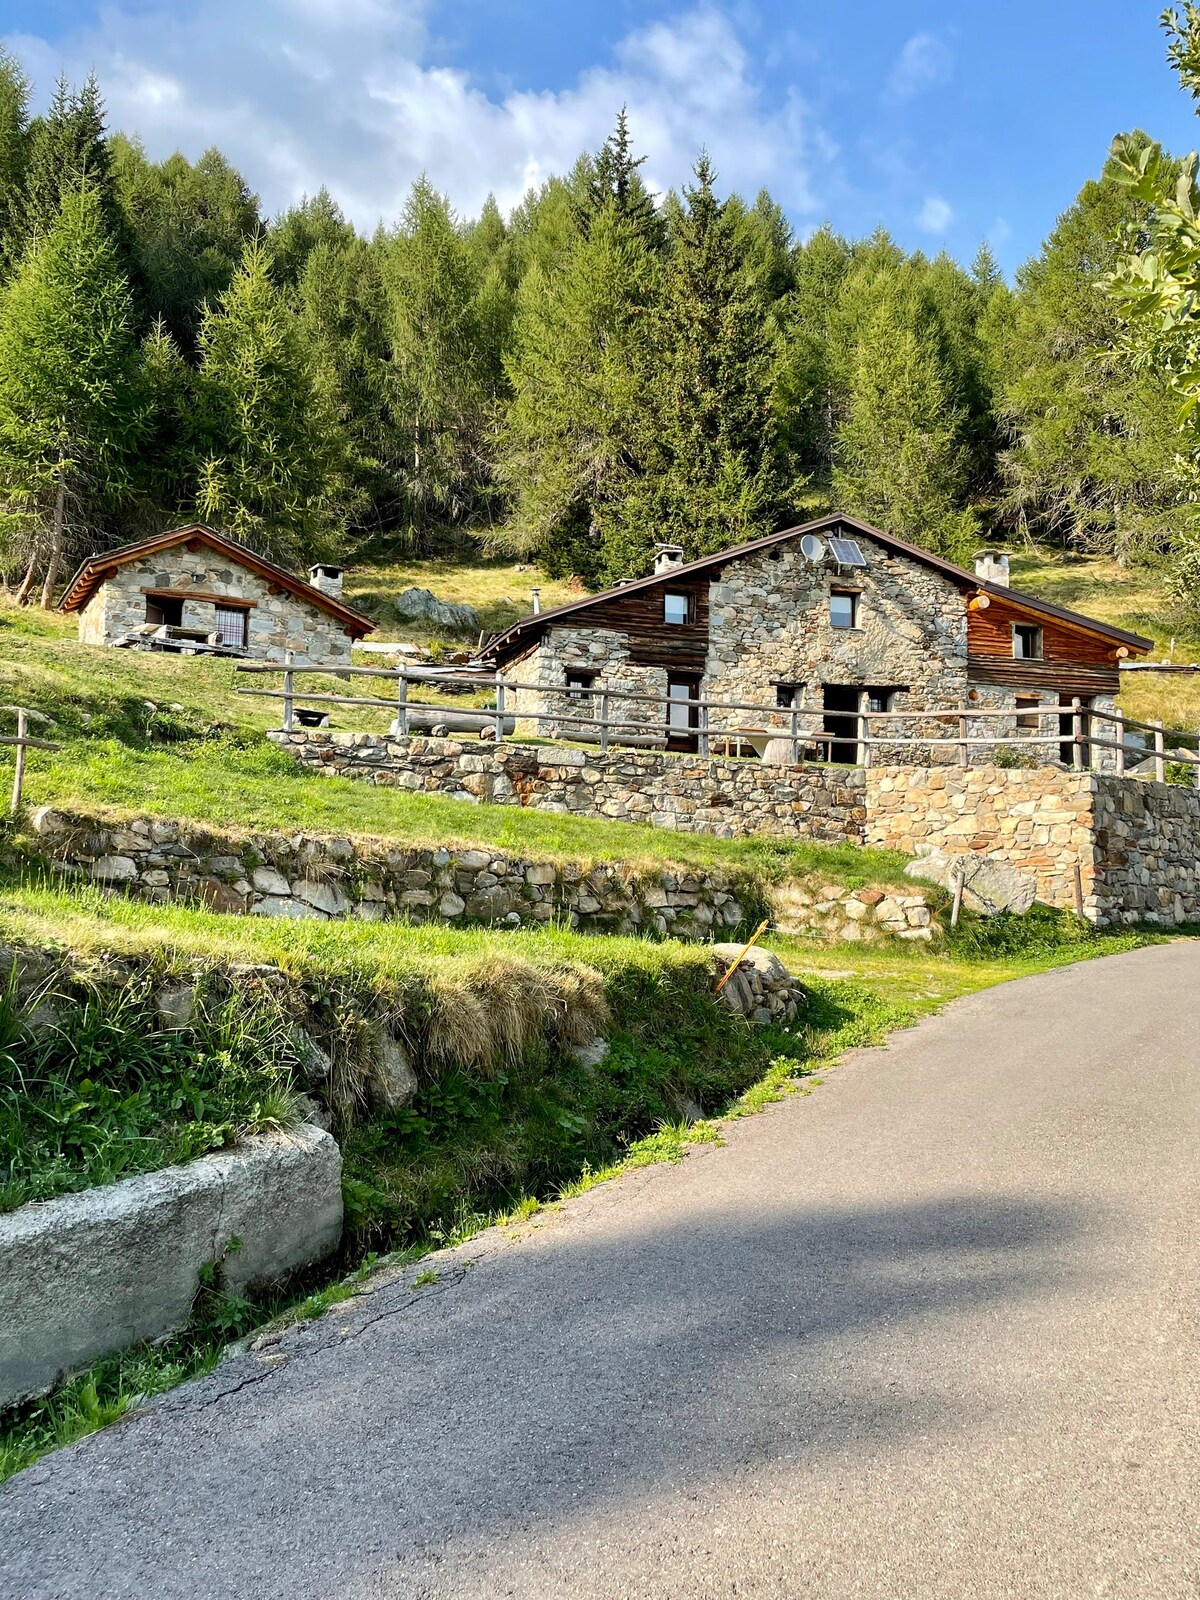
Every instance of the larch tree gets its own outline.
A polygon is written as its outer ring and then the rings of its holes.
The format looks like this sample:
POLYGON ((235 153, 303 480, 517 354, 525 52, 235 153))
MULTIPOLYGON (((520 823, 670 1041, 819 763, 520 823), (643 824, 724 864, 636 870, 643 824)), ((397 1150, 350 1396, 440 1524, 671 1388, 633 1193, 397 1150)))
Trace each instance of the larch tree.
POLYGON ((318 393, 296 318, 272 280, 270 256, 263 245, 252 242, 231 285, 206 312, 199 336, 200 365, 196 380, 197 401, 194 434, 198 465, 198 510, 202 516, 261 553, 286 562, 311 555, 338 529, 341 482, 345 455, 339 427, 318 393))
POLYGON ((4 502, 9 546, 22 554, 26 567, 19 598, 27 599, 40 573, 43 605, 52 605, 63 560, 76 534, 88 530, 91 510, 130 482, 130 461, 143 429, 144 413, 139 391, 132 296, 105 224, 99 196, 86 185, 63 199, 52 226, 30 246, 0 299, 0 491, 4 502))
POLYGON ((18 59, 0 47, 0 265, 9 258, 8 245, 14 214, 23 190, 28 151, 28 111, 30 84, 18 59))
POLYGON ((506 547, 521 553, 538 553, 552 573, 577 574, 595 582, 605 573, 603 545, 639 468, 637 452, 644 433, 647 313, 655 275, 644 237, 619 216, 612 200, 599 211, 554 273, 534 262, 521 281, 507 367, 513 393, 503 429, 501 471, 513 504, 505 535, 506 547))
POLYGON ((895 298, 882 300, 861 334, 852 372, 847 410, 836 439, 833 489, 835 505, 955 561, 970 557, 977 533, 974 517, 964 504, 969 465, 962 412, 953 405, 952 388, 933 334, 912 319, 902 301, 895 298))

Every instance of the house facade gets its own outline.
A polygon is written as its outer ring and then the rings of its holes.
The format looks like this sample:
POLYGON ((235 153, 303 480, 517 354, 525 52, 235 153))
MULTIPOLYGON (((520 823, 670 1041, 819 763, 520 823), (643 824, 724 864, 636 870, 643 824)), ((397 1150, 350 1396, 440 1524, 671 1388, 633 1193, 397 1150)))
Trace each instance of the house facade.
POLYGON ((342 571, 333 565, 315 566, 306 582, 209 527, 197 523, 85 559, 69 584, 58 609, 78 613, 80 641, 101 646, 176 650, 234 655, 264 661, 283 662, 290 651, 295 665, 349 666, 352 643, 373 629, 374 623, 341 600, 342 571))
MULTIPOLYGON (((612 733, 613 742, 654 743, 687 751, 722 739, 762 755, 767 736, 800 737, 803 755, 854 763, 861 759, 860 730, 870 727, 875 759, 907 763, 959 759, 952 742, 964 733, 1026 743, 1041 761, 1073 758, 1057 739, 1069 733, 1075 698, 1083 711, 1114 709, 1120 660, 1149 650, 1150 641, 1017 592, 1008 586, 1006 558, 988 556, 969 572, 847 516, 834 516, 686 564, 678 547, 662 548, 651 576, 523 620, 489 642, 483 655, 513 687, 505 704, 544 734, 590 738, 561 718, 599 707, 628 726, 612 733), (920 750, 887 749, 887 735, 947 740, 920 750), (916 714, 958 711, 968 722, 916 714), (720 708, 689 705, 695 700, 723 702, 720 708)), ((1107 765, 1106 753, 1096 749, 1094 765, 1107 765)), ((973 749, 973 761, 991 757, 973 749)))

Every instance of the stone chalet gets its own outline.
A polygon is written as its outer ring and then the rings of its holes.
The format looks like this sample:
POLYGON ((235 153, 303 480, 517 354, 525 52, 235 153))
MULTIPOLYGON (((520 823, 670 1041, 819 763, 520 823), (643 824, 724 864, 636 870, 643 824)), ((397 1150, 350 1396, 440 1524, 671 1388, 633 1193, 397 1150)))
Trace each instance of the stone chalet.
MULTIPOLYGON (((489 641, 482 656, 512 686, 505 708, 552 735, 554 713, 591 715, 606 690, 608 715, 646 726, 645 736, 613 734, 613 741, 696 750, 701 733, 699 699, 741 702, 764 711, 708 712, 708 728, 744 726, 739 753, 765 752, 765 735, 788 736, 793 725, 816 735, 804 752, 854 764, 861 712, 1003 711, 1012 717, 976 720, 966 731, 1008 740, 1039 736, 1038 762, 1072 761, 1073 747, 1057 740, 1072 730, 1071 702, 1102 711, 1114 709, 1120 660, 1148 652, 1151 641, 1009 588, 1007 556, 986 555, 971 572, 848 516, 833 515, 688 563, 678 546, 660 547, 652 575, 523 619, 489 641), (659 696, 660 704, 637 701, 635 695, 659 696)), ((964 728, 957 720, 919 721, 872 723, 883 734, 950 737, 964 728)), ((916 765, 911 751, 879 752, 874 758, 916 765)), ((1108 766, 1114 753, 1091 747, 1089 765, 1108 766)), ((954 761, 954 751, 944 747, 924 759, 954 761)), ((558 731, 569 740, 582 736, 564 723, 558 731)), ((979 747, 969 760, 991 760, 979 747)))
POLYGON ((78 613, 80 641, 97 645, 223 654, 281 663, 290 651, 296 665, 350 666, 352 643, 374 629, 371 620, 341 601, 342 568, 330 565, 314 566, 307 582, 203 524, 192 524, 87 558, 72 578, 60 603, 60 611, 78 613))

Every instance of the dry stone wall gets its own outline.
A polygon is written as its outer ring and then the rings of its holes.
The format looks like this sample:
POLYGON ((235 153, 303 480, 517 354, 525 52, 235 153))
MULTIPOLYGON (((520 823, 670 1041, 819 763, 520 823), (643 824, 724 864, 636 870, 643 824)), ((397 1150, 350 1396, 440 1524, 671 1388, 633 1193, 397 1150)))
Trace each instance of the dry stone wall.
POLYGON ((557 918, 583 930, 702 939, 743 924, 757 908, 755 887, 712 872, 631 873, 616 864, 591 867, 522 860, 488 848, 389 847, 384 841, 319 836, 222 832, 163 819, 141 818, 117 825, 44 807, 31 818, 42 851, 58 867, 144 900, 198 902, 219 911, 285 918, 438 921, 450 924, 539 925, 557 918))
POLYGON ((269 736, 304 764, 326 775, 351 777, 417 792, 438 793, 469 802, 529 807, 536 810, 646 823, 676 831, 739 837, 757 833, 830 842, 863 842, 865 775, 861 769, 820 766, 767 766, 755 761, 688 756, 659 751, 619 750, 604 754, 567 748, 506 743, 495 747, 440 738, 392 737, 317 729, 272 732, 269 736))

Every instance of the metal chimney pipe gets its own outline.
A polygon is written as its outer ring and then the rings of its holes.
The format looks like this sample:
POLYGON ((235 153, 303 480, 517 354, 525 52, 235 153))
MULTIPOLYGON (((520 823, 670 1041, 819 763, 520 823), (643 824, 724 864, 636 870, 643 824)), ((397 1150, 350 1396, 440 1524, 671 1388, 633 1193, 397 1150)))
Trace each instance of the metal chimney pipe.
POLYGON ((533 615, 540 614, 540 588, 534 585, 531 590, 533 615))

